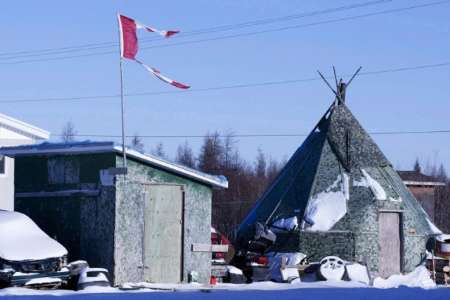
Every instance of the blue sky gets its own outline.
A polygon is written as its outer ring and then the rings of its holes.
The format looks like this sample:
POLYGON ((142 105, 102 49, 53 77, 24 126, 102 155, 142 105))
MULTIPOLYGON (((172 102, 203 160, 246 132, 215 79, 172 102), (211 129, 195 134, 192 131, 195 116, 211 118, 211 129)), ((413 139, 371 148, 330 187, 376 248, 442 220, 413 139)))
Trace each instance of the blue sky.
MULTIPOLYGON (((238 134, 308 133, 334 98, 322 81, 304 82, 257 87, 197 92, 193 90, 219 86, 316 77, 317 68, 331 76, 331 66, 336 65, 339 74, 352 73, 360 64, 366 72, 395 68, 450 62, 450 3, 441 5, 341 22, 221 40, 141 50, 138 55, 143 61, 177 80, 191 84, 193 92, 126 97, 126 129, 128 134, 153 135, 201 135, 209 131, 233 131, 238 134)), ((370 0, 305 0, 299 1, 251 0, 229 1, 220 0, 174 1, 42 1, 9 1, 2 4, 1 19, 2 53, 37 50, 106 42, 118 42, 116 13, 120 12, 156 28, 187 31, 326 9, 370 0)), ((405 131, 450 129, 450 66, 358 77, 348 90, 347 104, 368 131, 405 131)), ((111 48, 64 54, 7 60, 0 55, 1 101, 7 100, 119 94, 118 53, 60 60, 7 64, 18 60, 41 59, 117 50, 115 46, 111 48)), ((102 134, 120 134, 120 106, 118 98, 66 102, 0 103, 0 111, 58 134, 66 121, 71 120, 79 133, 102 134)), ((373 136, 394 165, 403 169, 409 168, 417 156, 424 162, 443 161, 450 170, 450 133, 437 134, 373 136)), ((141 46, 167 45, 194 40, 309 23, 432 2, 416 0, 394 0, 377 5, 243 29, 195 36, 178 37, 147 42, 141 46)), ((303 137, 239 138, 239 146, 243 156, 251 160, 259 147, 274 158, 289 157, 302 141, 303 137)), ((125 93, 174 91, 173 87, 156 80, 135 63, 124 62, 125 93)), ((145 139, 147 150, 159 142, 163 143, 170 156, 184 139, 145 139)), ((140 40, 158 38, 153 33, 139 32, 140 40)), ((201 139, 188 139, 189 143, 197 150, 201 139)))

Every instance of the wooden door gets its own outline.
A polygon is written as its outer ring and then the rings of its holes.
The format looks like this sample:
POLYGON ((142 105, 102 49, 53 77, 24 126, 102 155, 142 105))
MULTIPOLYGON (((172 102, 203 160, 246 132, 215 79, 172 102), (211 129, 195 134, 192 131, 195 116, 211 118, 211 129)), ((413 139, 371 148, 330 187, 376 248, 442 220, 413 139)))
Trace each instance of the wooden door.
POLYGON ((379 257, 379 275, 385 278, 393 274, 399 274, 401 271, 401 231, 400 214, 395 212, 381 212, 379 216, 379 251, 380 249, 379 257))
POLYGON ((182 250, 183 244, 182 240, 183 220, 183 190, 181 186, 165 185, 151 185, 149 188, 145 205, 144 222, 144 280, 148 282, 169 283, 177 283, 182 281, 182 250))

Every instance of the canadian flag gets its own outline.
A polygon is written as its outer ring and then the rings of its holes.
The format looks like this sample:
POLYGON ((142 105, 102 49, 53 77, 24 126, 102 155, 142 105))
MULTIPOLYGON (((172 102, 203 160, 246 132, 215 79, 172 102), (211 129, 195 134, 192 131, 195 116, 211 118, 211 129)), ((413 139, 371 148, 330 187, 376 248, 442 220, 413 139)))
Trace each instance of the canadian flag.
POLYGON ((171 79, 161 74, 160 71, 155 68, 147 66, 147 65, 136 59, 137 51, 138 53, 138 46, 137 29, 144 29, 149 32, 153 32, 157 33, 162 36, 167 38, 179 32, 174 30, 159 30, 139 23, 133 19, 122 15, 118 15, 119 22, 120 38, 120 47, 121 57, 133 60, 141 65, 159 79, 178 88, 187 89, 191 87, 171 79))
POLYGON ((190 88, 190 86, 173 80, 161 74, 160 71, 155 68, 149 66, 145 64, 138 60, 134 60, 143 66, 144 68, 155 76, 162 81, 181 89, 186 89, 190 88))
POLYGON ((180 32, 173 30, 159 30, 139 23, 133 19, 130 18, 123 15, 118 15, 119 21, 119 25, 121 45, 121 57, 135 60, 138 49, 137 29, 144 29, 150 32, 154 32, 159 34, 164 37, 169 37, 180 32))

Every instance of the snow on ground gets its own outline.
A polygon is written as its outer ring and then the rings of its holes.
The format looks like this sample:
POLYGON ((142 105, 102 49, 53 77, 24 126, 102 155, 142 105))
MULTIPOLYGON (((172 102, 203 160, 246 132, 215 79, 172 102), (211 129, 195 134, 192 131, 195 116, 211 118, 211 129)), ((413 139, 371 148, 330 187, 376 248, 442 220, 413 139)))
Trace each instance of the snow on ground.
POLYGON ((367 284, 369 284, 370 280, 368 272, 367 267, 357 263, 353 263, 353 264, 346 265, 346 269, 348 276, 349 277, 351 281, 360 282, 367 284))
POLYGON ((377 300, 414 300, 418 299, 435 300, 449 299, 450 295, 450 289, 443 288, 435 289, 408 288, 404 287, 393 289, 361 288, 364 286, 352 284, 339 285, 322 282, 314 284, 299 283, 295 284, 286 284, 267 282, 263 282, 234 287, 228 289, 226 284, 219 285, 211 289, 205 286, 204 290, 182 289, 176 290, 184 292, 174 292, 145 290, 133 291, 122 291, 112 288, 93 289, 89 291, 76 292, 64 291, 36 291, 16 288, 0 290, 0 299, 5 300, 9 299, 20 300, 24 299, 45 300, 50 299, 55 300, 55 295, 59 299, 70 299, 97 300, 101 299, 134 300, 164 300, 168 299, 183 300, 193 299, 206 300, 249 300, 253 299, 264 300, 297 300, 301 299, 308 300, 350 300, 354 299, 377 300))
POLYGON ((433 288, 437 286, 430 277, 430 273, 425 266, 418 266, 413 272, 403 275, 393 275, 386 279, 379 278, 375 278, 374 283, 374 287, 381 288, 396 288, 400 286, 427 288, 433 288))
POLYGON ((312 231, 326 231, 332 228, 334 224, 344 217, 347 211, 347 203, 348 191, 346 191, 346 186, 348 189, 348 184, 344 183, 348 180, 339 175, 334 183, 324 191, 313 196, 310 200, 306 209, 305 216, 305 220, 312 225, 310 227, 306 227, 305 230, 312 231))
POLYGON ((67 250, 60 244, 51 238, 38 227, 30 218, 23 214, 16 212, 4 211, 0 210, 0 239, 1 243, 0 248, 0 257, 4 259, 12 261, 31 260, 38 260, 57 257, 61 257, 67 254, 67 250))

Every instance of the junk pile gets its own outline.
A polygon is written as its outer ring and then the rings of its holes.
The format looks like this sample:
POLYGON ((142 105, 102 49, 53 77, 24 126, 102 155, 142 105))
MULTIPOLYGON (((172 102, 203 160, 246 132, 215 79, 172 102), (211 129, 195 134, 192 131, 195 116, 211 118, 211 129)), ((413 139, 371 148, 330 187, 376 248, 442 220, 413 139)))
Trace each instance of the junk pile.
POLYGON ((432 238, 429 242, 427 259, 426 264, 427 269, 431 272, 432 278, 436 284, 439 284, 448 286, 450 283, 450 235, 446 234, 442 234, 432 238))
POLYGON ((368 285, 370 282, 370 276, 366 266, 355 262, 347 262, 336 256, 329 256, 323 257, 319 262, 309 262, 310 257, 303 253, 297 252, 292 253, 276 252, 272 248, 276 241, 277 237, 276 233, 283 231, 290 231, 298 229, 298 222, 296 217, 279 220, 270 225, 266 225, 256 222, 254 239, 250 240, 247 248, 237 253, 232 263, 242 270, 248 282, 269 281, 292 283, 302 281, 337 281, 342 280, 360 282, 368 285))

